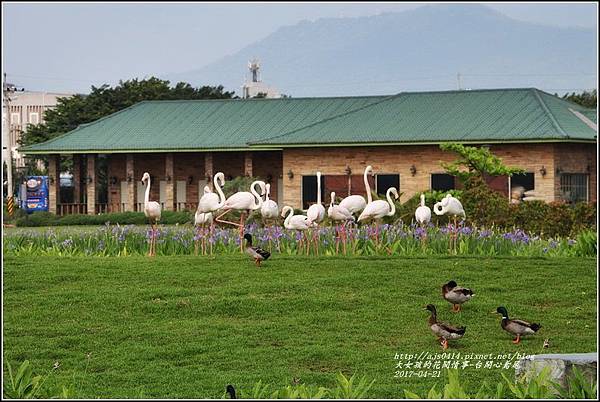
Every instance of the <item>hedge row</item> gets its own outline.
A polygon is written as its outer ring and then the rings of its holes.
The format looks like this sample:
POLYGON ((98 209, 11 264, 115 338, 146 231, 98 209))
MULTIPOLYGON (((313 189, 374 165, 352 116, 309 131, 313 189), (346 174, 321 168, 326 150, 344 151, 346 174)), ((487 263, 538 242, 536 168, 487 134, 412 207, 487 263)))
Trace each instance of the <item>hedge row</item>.
MULTIPOLYGON (((16 226, 28 227, 35 226, 53 226, 76 225, 103 225, 107 223, 124 225, 133 224, 146 224, 147 220, 143 212, 131 212, 113 213, 94 215, 81 215, 77 214, 60 216, 47 212, 35 212, 31 214, 20 218, 16 220, 16 226)), ((193 216, 191 212, 185 211, 176 212, 170 211, 163 211, 161 217, 161 224, 182 224, 192 222, 193 216)))

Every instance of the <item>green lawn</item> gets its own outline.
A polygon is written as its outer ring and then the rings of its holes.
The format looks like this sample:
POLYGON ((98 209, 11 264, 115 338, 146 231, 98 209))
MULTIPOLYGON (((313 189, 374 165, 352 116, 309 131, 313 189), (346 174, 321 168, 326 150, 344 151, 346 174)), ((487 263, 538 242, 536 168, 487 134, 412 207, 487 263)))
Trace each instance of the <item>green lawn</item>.
MULTIPOLYGON (((544 338, 550 338, 548 353, 596 352, 596 259, 462 258, 329 258, 285 257, 277 255, 258 270, 245 256, 209 258, 198 257, 52 258, 46 257, 4 258, 4 354, 13 365, 28 358, 38 372, 49 369, 55 361, 61 362, 55 379, 75 384, 78 397, 137 397, 141 391, 147 397, 182 398, 220 397, 229 382, 245 389, 259 380, 284 387, 296 376, 305 384, 333 386, 335 372, 363 375, 376 380, 369 397, 403 398, 404 387, 420 393, 444 379, 395 378, 395 353, 442 352, 426 324, 427 312, 422 309, 428 303, 436 303, 441 320, 468 326, 464 339, 451 343, 450 351, 481 354, 518 352, 531 354, 541 352, 544 338), (501 330, 498 317, 489 313, 499 305, 505 305, 512 316, 542 323, 539 335, 524 339, 521 345, 512 345, 510 335, 501 330), (477 296, 458 314, 450 313, 450 306, 440 296, 440 285, 450 279, 473 288, 477 296)), ((460 372, 462 380, 476 388, 482 380, 500 381, 500 369, 467 369, 460 372)))

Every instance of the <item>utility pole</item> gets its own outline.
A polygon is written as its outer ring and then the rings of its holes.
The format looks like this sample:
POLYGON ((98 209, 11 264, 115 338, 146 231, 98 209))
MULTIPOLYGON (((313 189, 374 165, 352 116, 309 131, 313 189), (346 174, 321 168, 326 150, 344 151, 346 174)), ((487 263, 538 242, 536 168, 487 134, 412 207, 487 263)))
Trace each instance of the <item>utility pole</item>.
MULTIPOLYGON (((6 109, 5 118, 5 122, 7 137, 7 145, 6 143, 8 154, 6 159, 7 169, 7 193, 6 202, 8 215, 12 216, 14 208, 14 201, 13 197, 14 193, 12 171, 12 137, 10 128, 10 111, 11 93, 16 92, 17 88, 13 85, 9 85, 6 79, 6 73, 4 73, 3 94, 4 105, 6 109)), ((25 89, 21 89, 22 92, 25 89)))
POLYGON ((457 74, 457 82, 458 90, 462 90, 461 80, 461 76, 460 72, 458 73, 457 74))

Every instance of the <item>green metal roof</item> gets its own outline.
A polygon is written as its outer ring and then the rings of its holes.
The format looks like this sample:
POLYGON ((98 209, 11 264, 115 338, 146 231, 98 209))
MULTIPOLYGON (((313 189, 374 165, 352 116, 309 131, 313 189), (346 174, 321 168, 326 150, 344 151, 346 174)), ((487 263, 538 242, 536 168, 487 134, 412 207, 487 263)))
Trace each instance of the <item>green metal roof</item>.
POLYGON ((230 100, 145 101, 141 102, 123 110, 90 123, 49 141, 21 149, 26 153, 77 152, 153 151, 174 150, 247 149, 250 141, 271 137, 294 130, 362 106, 384 98, 379 97, 312 98, 301 98, 230 100))
POLYGON ((595 141, 597 133, 569 109, 587 113, 591 110, 536 89, 494 89, 487 90, 403 93, 373 103, 358 110, 304 127, 293 132, 255 142, 255 144, 264 144, 285 146, 302 145, 400 143, 436 143, 448 141, 471 142, 530 142, 582 140, 595 141))
POLYGON ((404 143, 437 143, 446 141, 481 142, 574 141, 595 141, 597 132, 572 112, 572 109, 591 119, 593 111, 536 89, 494 89, 488 90, 403 93, 392 96, 226 100, 180 101, 145 101, 76 129, 52 140, 20 149, 25 153, 147 152, 207 150, 231 150, 314 145, 404 143))

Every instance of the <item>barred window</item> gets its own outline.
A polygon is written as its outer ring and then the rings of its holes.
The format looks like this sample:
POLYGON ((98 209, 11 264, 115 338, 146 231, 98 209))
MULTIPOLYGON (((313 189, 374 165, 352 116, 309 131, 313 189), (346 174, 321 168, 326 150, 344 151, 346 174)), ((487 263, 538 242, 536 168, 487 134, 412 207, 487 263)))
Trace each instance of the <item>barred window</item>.
POLYGON ((560 189, 564 200, 568 202, 588 201, 588 184, 589 174, 575 174, 563 173, 560 177, 560 189))

